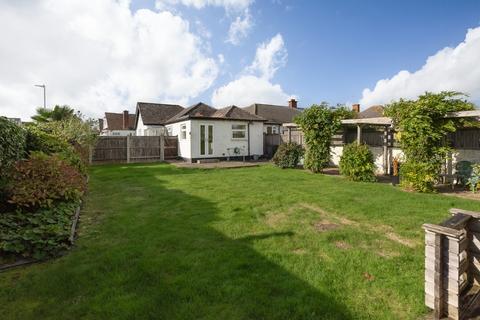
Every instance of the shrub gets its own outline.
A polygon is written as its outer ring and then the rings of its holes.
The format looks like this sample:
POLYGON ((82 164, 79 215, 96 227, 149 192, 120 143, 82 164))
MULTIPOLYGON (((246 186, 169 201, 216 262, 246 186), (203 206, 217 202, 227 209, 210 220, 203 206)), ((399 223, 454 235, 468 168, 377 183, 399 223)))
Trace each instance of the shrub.
POLYGON ((299 162, 303 154, 303 147, 296 143, 284 143, 279 146, 272 160, 278 167, 283 168, 295 168, 299 162))
POLYGON ((17 160, 22 159, 25 153, 26 135, 24 129, 11 121, 6 119, 5 117, 0 117, 0 179, 4 179, 8 174, 12 166, 17 160))
POLYGON ((9 202, 21 207, 28 207, 32 208, 41 207, 51 207, 54 201, 71 201, 79 200, 86 189, 86 182, 84 177, 74 168, 63 161, 56 155, 49 156, 42 153, 32 153, 30 159, 17 162, 14 169, 12 177, 9 202))
POLYGON ((40 259, 57 254, 61 250, 67 248, 69 244, 68 240, 75 208, 78 206, 78 202, 62 202, 51 208, 43 208, 33 213, 24 211, 20 209, 12 212, 0 214, 0 252, 8 253, 21 254, 27 257, 32 257, 40 259))
POLYGON ((85 176, 87 171, 86 166, 86 162, 81 158, 80 153, 74 146, 49 133, 42 131, 36 126, 29 126, 27 130, 26 149, 28 153, 37 152, 42 152, 49 155, 54 154, 58 155, 63 160, 74 167, 85 176))
POLYGON ((467 183, 470 187, 470 191, 471 189, 472 193, 476 193, 480 184, 480 164, 475 164, 473 165, 472 166, 472 171, 471 175, 468 179, 467 183))
POLYGON ((358 181, 371 182, 376 181, 375 173, 375 165, 373 155, 369 149, 367 145, 362 144, 352 143, 344 146, 342 155, 339 163, 340 169, 340 173, 345 176, 349 179, 354 181, 358 181))
POLYGON ((409 190, 421 192, 431 192, 437 180, 440 166, 433 162, 422 162, 410 161, 406 160, 400 168, 400 184, 404 189, 409 190))

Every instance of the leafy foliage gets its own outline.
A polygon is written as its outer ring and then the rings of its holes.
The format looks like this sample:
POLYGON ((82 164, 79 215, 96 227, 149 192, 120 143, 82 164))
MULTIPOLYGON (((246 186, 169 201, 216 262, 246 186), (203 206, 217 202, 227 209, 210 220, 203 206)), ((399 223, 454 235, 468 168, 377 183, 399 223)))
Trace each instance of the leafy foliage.
POLYGON ((26 148, 28 153, 37 152, 42 152, 50 155, 55 154, 60 158, 76 168, 82 174, 86 175, 87 171, 86 164, 86 160, 81 157, 81 150, 77 150, 74 146, 67 142, 62 140, 50 133, 48 133, 42 130, 37 126, 31 126, 27 128, 27 139, 26 148))
POLYGON ((303 147, 296 143, 293 142, 289 143, 285 143, 280 145, 277 150, 272 160, 278 167, 283 168, 295 168, 298 164, 304 152, 303 147))
POLYGON ((10 178, 12 167, 15 162, 23 157, 25 153, 25 148, 26 136, 25 132, 21 127, 4 117, 0 117, 0 211, 8 210, 6 201, 7 195, 6 191, 10 178))
POLYGON ((4 117, 0 117, 0 179, 5 178, 9 171, 12 165, 19 159, 23 158, 25 151, 26 137, 26 133, 21 127, 9 120, 4 117))
POLYGON ((468 180, 467 183, 470 187, 470 191, 471 189, 472 193, 476 193, 480 185, 480 164, 475 164, 473 165, 472 166, 472 171, 471 175, 468 180))
POLYGON ((61 250, 67 248, 69 244, 68 239, 70 234, 70 230, 75 209, 78 205, 78 202, 62 202, 51 208, 43 208, 33 213, 19 209, 13 212, 9 212, 0 214, 0 252, 20 254, 24 256, 32 257, 40 259, 57 254, 61 250))
POLYGON ((353 181, 358 181, 371 182, 376 181, 375 173, 375 167, 374 158, 372 153, 369 149, 367 145, 362 144, 352 143, 344 146, 342 156, 341 156, 339 165, 341 174, 346 176, 349 179, 353 181))
POLYGON ((37 114, 31 117, 34 121, 39 122, 44 122, 59 121, 66 120, 75 116, 73 109, 66 105, 62 106, 56 105, 53 109, 45 108, 37 108, 37 114))
POLYGON ((474 109, 474 105, 464 100, 465 95, 458 92, 447 91, 436 94, 426 92, 416 100, 401 100, 386 107, 385 114, 391 117, 395 126, 399 132, 396 136, 406 157, 406 161, 402 165, 400 172, 402 186, 407 189, 411 189, 422 192, 431 192, 441 167, 441 163, 446 157, 451 148, 445 144, 445 136, 450 132, 454 132, 464 121, 454 118, 445 118, 447 113, 474 109))
POLYGON ((330 147, 332 136, 339 130, 341 125, 340 120, 344 118, 351 117, 351 111, 341 105, 336 108, 331 107, 324 102, 319 105, 313 105, 309 108, 303 111, 294 121, 300 126, 305 137, 306 148, 304 166, 308 169, 315 173, 319 172, 329 164, 330 160, 330 147))
POLYGON ((37 208, 40 207, 52 207, 55 201, 78 201, 86 189, 86 183, 85 179, 76 169, 62 161, 58 156, 54 155, 49 156, 42 153, 31 153, 30 159, 18 161, 13 172, 12 177, 9 202, 21 207, 37 208))

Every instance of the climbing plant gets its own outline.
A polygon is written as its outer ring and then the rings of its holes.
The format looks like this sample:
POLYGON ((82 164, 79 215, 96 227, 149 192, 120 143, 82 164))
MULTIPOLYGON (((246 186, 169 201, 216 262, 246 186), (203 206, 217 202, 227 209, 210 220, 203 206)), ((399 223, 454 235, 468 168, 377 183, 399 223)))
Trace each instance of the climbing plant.
POLYGON ((352 116, 352 112, 343 106, 332 107, 323 101, 320 105, 313 105, 302 112, 295 120, 295 121, 301 128, 304 135, 306 147, 304 162, 304 167, 315 173, 319 172, 329 164, 330 158, 330 146, 332 137, 340 128, 341 124, 340 120, 352 116))
POLYGON ((431 192, 440 171, 442 163, 446 158, 451 148, 445 143, 447 134, 455 131, 465 121, 458 118, 446 118, 447 113, 474 109, 474 105, 465 100, 466 95, 459 92, 447 91, 437 93, 426 93, 413 100, 402 99, 387 106, 384 113, 391 118, 397 133, 395 138, 399 141, 406 158, 400 169, 401 184, 404 188, 421 192, 431 192))

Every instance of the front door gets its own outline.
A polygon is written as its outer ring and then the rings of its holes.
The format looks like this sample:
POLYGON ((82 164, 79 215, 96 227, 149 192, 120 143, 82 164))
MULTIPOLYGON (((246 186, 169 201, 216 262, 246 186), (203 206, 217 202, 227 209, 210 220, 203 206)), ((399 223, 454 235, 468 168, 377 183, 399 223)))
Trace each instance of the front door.
POLYGON ((200 125, 200 155, 212 155, 213 153, 213 125, 200 125))

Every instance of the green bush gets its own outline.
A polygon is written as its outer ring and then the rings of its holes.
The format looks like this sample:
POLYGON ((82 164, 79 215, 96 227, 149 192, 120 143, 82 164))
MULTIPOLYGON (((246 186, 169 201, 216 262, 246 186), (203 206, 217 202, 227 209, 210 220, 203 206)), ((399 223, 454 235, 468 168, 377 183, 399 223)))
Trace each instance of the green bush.
POLYGON ((23 128, 9 120, 4 117, 0 117, 0 179, 5 179, 11 169, 12 165, 18 160, 22 159, 25 155, 26 135, 25 131, 23 128))
POLYGON ((57 201, 78 201, 86 190, 86 179, 73 167, 62 160, 56 155, 47 155, 43 153, 32 153, 29 159, 16 162, 10 185, 10 197, 9 202, 19 207, 26 207, 34 209, 38 207, 51 207, 57 201))
POLYGON ((476 164, 472 165, 472 171, 470 177, 468 178, 467 185, 469 185, 472 192, 472 193, 476 193, 480 184, 480 164, 476 164))
POLYGON ((409 190, 421 192, 431 192, 436 182, 441 168, 439 164, 434 162, 419 162, 410 160, 408 159, 401 165, 400 170, 400 184, 404 189, 409 190))
POLYGON ((62 202, 57 204, 52 208, 44 208, 32 213, 19 209, 13 212, 0 214, 0 252, 7 253, 20 254, 26 257, 32 257, 40 259, 57 254, 60 250, 68 248, 72 220, 75 210, 79 203, 77 202, 62 202))
POLYGON ((80 155, 80 152, 76 150, 74 146, 49 133, 42 131, 38 126, 31 126, 27 128, 26 149, 28 153, 37 152, 41 152, 50 155, 54 154, 69 164, 75 167, 78 171, 84 175, 86 175, 87 171, 86 164, 80 155))
POLYGON ((272 160, 278 167, 283 168, 295 168, 298 164, 302 156, 304 151, 302 146, 296 143, 284 143, 279 146, 272 160))
POLYGON ((375 173, 375 165, 373 155, 369 149, 367 145, 362 144, 352 143, 344 146, 342 155, 339 163, 340 169, 340 173, 345 176, 349 179, 354 181, 358 181, 371 182, 376 181, 375 173))

